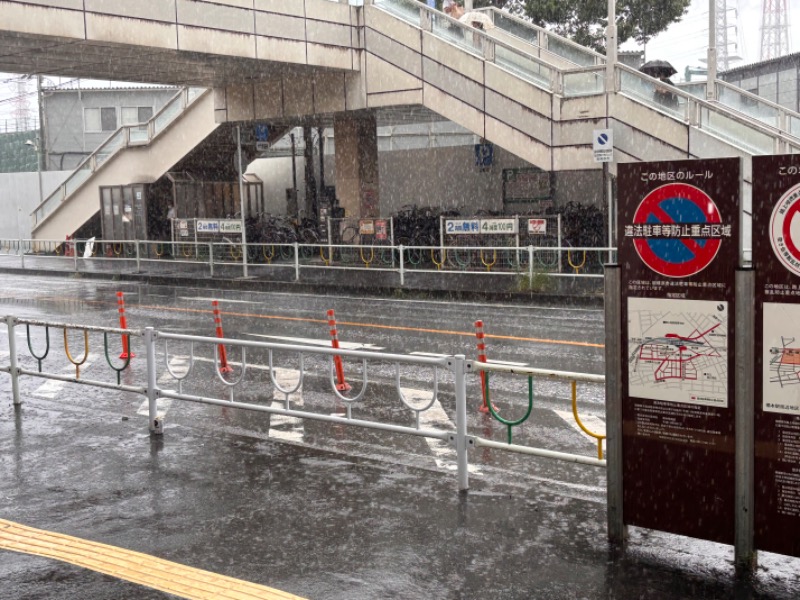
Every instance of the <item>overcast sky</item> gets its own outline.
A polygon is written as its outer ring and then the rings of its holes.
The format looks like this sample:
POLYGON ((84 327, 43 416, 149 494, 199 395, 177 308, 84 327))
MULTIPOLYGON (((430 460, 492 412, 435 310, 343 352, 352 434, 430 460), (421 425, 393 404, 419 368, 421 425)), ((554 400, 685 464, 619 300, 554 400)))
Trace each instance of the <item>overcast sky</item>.
MULTIPOLYGON (((705 63, 699 61, 707 56, 708 36, 709 0, 693 0, 687 13, 680 22, 675 24, 650 42, 645 49, 647 59, 667 59, 678 69, 678 74, 672 79, 676 82, 683 78, 685 66, 705 67, 705 63)), ((744 60, 731 65, 752 63, 760 61, 760 36, 762 16, 762 0, 727 0, 728 8, 728 30, 729 42, 737 39, 736 50, 729 44, 729 56, 737 54, 744 60)), ((788 0, 790 31, 790 52, 800 52, 800 0, 788 0)), ((635 43, 622 45, 624 50, 638 49, 635 43)))

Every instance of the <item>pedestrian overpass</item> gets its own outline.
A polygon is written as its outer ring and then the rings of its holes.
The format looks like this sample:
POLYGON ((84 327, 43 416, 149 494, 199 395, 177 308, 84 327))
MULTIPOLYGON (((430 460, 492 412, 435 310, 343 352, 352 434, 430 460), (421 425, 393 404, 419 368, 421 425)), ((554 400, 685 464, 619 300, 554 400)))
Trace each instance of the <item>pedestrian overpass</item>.
MULTIPOLYGON (((211 88, 212 92, 187 91, 161 136, 150 136, 133 149, 127 133, 98 160, 89 159, 78 179, 69 182, 35 211, 34 236, 39 239, 61 239, 97 212, 99 182, 135 172, 125 166, 128 155, 153 162, 138 171, 163 172, 222 123, 269 122, 276 131, 313 118, 316 126, 334 126, 337 143, 336 187, 349 214, 363 214, 377 159, 377 147, 363 151, 365 131, 378 125, 448 119, 548 172, 601 168, 592 155, 592 132, 602 128, 613 129, 616 162, 734 156, 744 159, 745 210, 749 203, 750 157, 760 154, 800 152, 800 116, 762 102, 746 113, 707 99, 705 86, 672 89, 677 102, 666 107, 655 100, 658 81, 618 63, 608 67, 603 56, 493 9, 485 11, 495 27, 480 32, 413 0, 366 0, 362 8, 331 0, 177 0, 126 2, 119 0, 0 0, 0 70, 23 73, 40 73, 211 88)), ((733 99, 737 92, 719 82, 712 96, 733 99)))

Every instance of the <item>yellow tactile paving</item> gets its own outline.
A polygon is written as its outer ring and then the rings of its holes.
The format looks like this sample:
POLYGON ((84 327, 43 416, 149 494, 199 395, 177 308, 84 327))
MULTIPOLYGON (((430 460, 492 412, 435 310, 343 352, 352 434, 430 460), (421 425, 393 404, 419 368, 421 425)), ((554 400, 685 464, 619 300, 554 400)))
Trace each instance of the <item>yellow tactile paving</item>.
POLYGON ((0 519, 0 548, 55 559, 191 600, 304 600, 300 597, 263 586, 164 560, 144 554, 65 535, 37 529, 0 519))

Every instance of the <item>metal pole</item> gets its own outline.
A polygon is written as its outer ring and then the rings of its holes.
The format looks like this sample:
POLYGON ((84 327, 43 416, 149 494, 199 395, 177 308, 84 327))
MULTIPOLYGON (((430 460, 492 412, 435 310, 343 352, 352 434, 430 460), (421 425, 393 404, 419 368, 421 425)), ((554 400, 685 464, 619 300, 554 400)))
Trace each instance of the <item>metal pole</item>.
POLYGON ((19 373, 17 361, 16 342, 15 330, 16 318, 12 316, 7 316, 6 320, 9 343, 9 350, 10 372, 12 384, 12 394, 13 404, 17 406, 21 405, 19 390, 19 373))
POLYGON ((330 216, 326 217, 327 225, 327 234, 328 250, 328 254, 329 264, 333 264, 332 240, 333 236, 333 232, 331 228, 331 220, 330 216))
POLYGON ((140 244, 138 240, 136 240, 135 243, 135 247, 136 269, 136 273, 141 273, 141 267, 140 248, 140 244))
POLYGON ((616 88, 615 79, 615 68, 617 61, 617 46, 616 5, 615 0, 608 0, 607 6, 608 18, 606 33, 606 74, 605 89, 607 93, 614 93, 616 88))
POLYGON ((608 256, 607 261, 610 265, 613 261, 611 248, 613 247, 613 227, 614 217, 611 179, 609 171, 609 162, 603 162, 603 178, 606 196, 607 196, 608 230, 608 256))
POLYGON ((528 246, 529 269, 529 276, 530 282, 532 285, 533 275, 533 256, 534 252, 532 244, 528 246))
POLYGON ((400 285, 403 286, 404 284, 404 248, 402 244, 399 247, 399 265, 400 285))
POLYGON ((294 248, 295 275, 295 281, 299 281, 300 277, 299 250, 298 242, 294 242, 293 246, 294 248))
POLYGON ((622 418, 622 399, 621 376, 622 363, 621 348, 621 325, 620 269, 618 265, 608 264, 605 268, 605 353, 606 373, 605 377, 606 417, 607 501, 607 533, 609 544, 623 546, 627 537, 627 533, 623 518, 622 418))
POLYGON ((455 355, 452 361, 455 383, 456 419, 456 439, 457 467, 459 491, 463 492, 469 489, 467 422, 466 374, 467 367, 465 355, 455 355))
MULTIPOLYGON (((296 160, 295 153, 296 155, 295 136, 293 132, 290 135, 291 144, 292 164, 292 176, 293 188, 292 190, 293 200, 295 204, 295 210, 299 211, 299 207, 297 199, 297 183, 296 160)), ((289 215, 292 216, 297 217, 298 213, 294 215, 289 215)), ((287 212, 288 215, 288 209, 287 212)))
POLYGON ((557 254, 558 272, 561 273, 562 271, 561 246, 562 248, 562 220, 560 212, 557 216, 557 239, 558 247, 557 254))
MULTIPOLYGON (((394 233, 394 229, 393 216, 389 217, 390 237, 390 246, 394 249, 395 244, 394 233)), ((393 250, 392 255, 392 268, 395 268, 395 256, 393 250)))
POLYGON ((709 0, 709 36, 707 58, 707 62, 708 66, 707 71, 706 99, 710 101, 716 100, 717 55, 716 40, 716 0, 709 0))
POLYGON ((157 401, 158 395, 156 363, 156 350, 155 346, 157 334, 152 327, 146 327, 145 330, 144 340, 146 348, 147 382, 148 416, 149 414, 149 430, 151 434, 159 435, 163 433, 163 424, 158 417, 157 410, 157 401))
POLYGON ((754 543, 754 382, 755 346, 754 342, 755 330, 754 310, 755 296, 755 272, 751 269, 739 269, 736 273, 736 336, 735 359, 736 368, 735 415, 735 459, 736 463, 735 530, 734 548, 736 569, 745 572, 754 570, 757 565, 757 554, 754 543))
POLYGON ((247 246, 245 220, 245 209, 244 188, 243 171, 242 156, 241 135, 240 126, 237 124, 237 141, 238 163, 239 190, 240 200, 240 209, 242 229, 242 243, 243 277, 248 277, 248 265, 247 246))
POLYGON ((214 273, 214 257, 213 253, 214 251, 213 242, 209 242, 208 247, 209 245, 209 259, 210 277, 212 277, 213 279, 214 273))
MULTIPOLYGON (((19 249, 21 260, 21 266, 24 270, 25 266, 25 252, 23 244, 23 241, 20 237, 19 244, 19 249)), ((77 259, 76 261, 76 272, 77 270, 77 259)))
POLYGON ((77 273, 79 269, 78 264, 78 256, 77 245, 77 241, 73 241, 73 251, 74 269, 76 273, 77 273))

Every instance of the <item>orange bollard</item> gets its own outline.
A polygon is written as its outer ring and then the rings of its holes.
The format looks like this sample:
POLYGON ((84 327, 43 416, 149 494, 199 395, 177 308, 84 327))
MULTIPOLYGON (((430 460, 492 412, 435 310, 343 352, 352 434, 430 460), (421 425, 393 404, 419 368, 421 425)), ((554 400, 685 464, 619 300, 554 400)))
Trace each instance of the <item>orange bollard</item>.
MULTIPOLYGON (((218 301, 214 300, 212 302, 213 313, 216 330, 216 336, 219 338, 224 338, 221 319, 221 313, 218 305, 218 301)), ((228 364, 225 346, 222 344, 218 344, 220 363, 220 373, 227 373, 232 372, 233 369, 228 364)))
MULTIPOLYGON (((116 293, 117 297, 120 326, 121 329, 127 329, 127 325, 125 313, 124 296, 123 292, 119 291, 116 293)), ((124 335, 122 337, 122 344, 123 350, 119 357, 121 359, 135 358, 135 354, 130 351, 129 347, 128 336, 124 335)))
MULTIPOLYGON (((479 320, 474 323, 476 332, 478 356, 478 360, 481 362, 487 362, 485 339, 485 335, 483 329, 483 322, 479 320)), ((484 371, 480 371, 481 390, 483 400, 482 404, 479 408, 479 412, 488 413, 489 409, 486 397, 486 389, 485 385, 486 375, 484 371)))
MULTIPOLYGON (((342 359, 339 355, 334 356, 334 361, 337 378, 336 390, 341 391, 348 391, 352 389, 350 385, 346 383, 344 376, 342 359)), ((338 333, 337 333, 335 316, 333 308, 327 311, 328 321, 330 328, 330 333, 332 340, 332 347, 335 349, 339 349, 338 333)))

